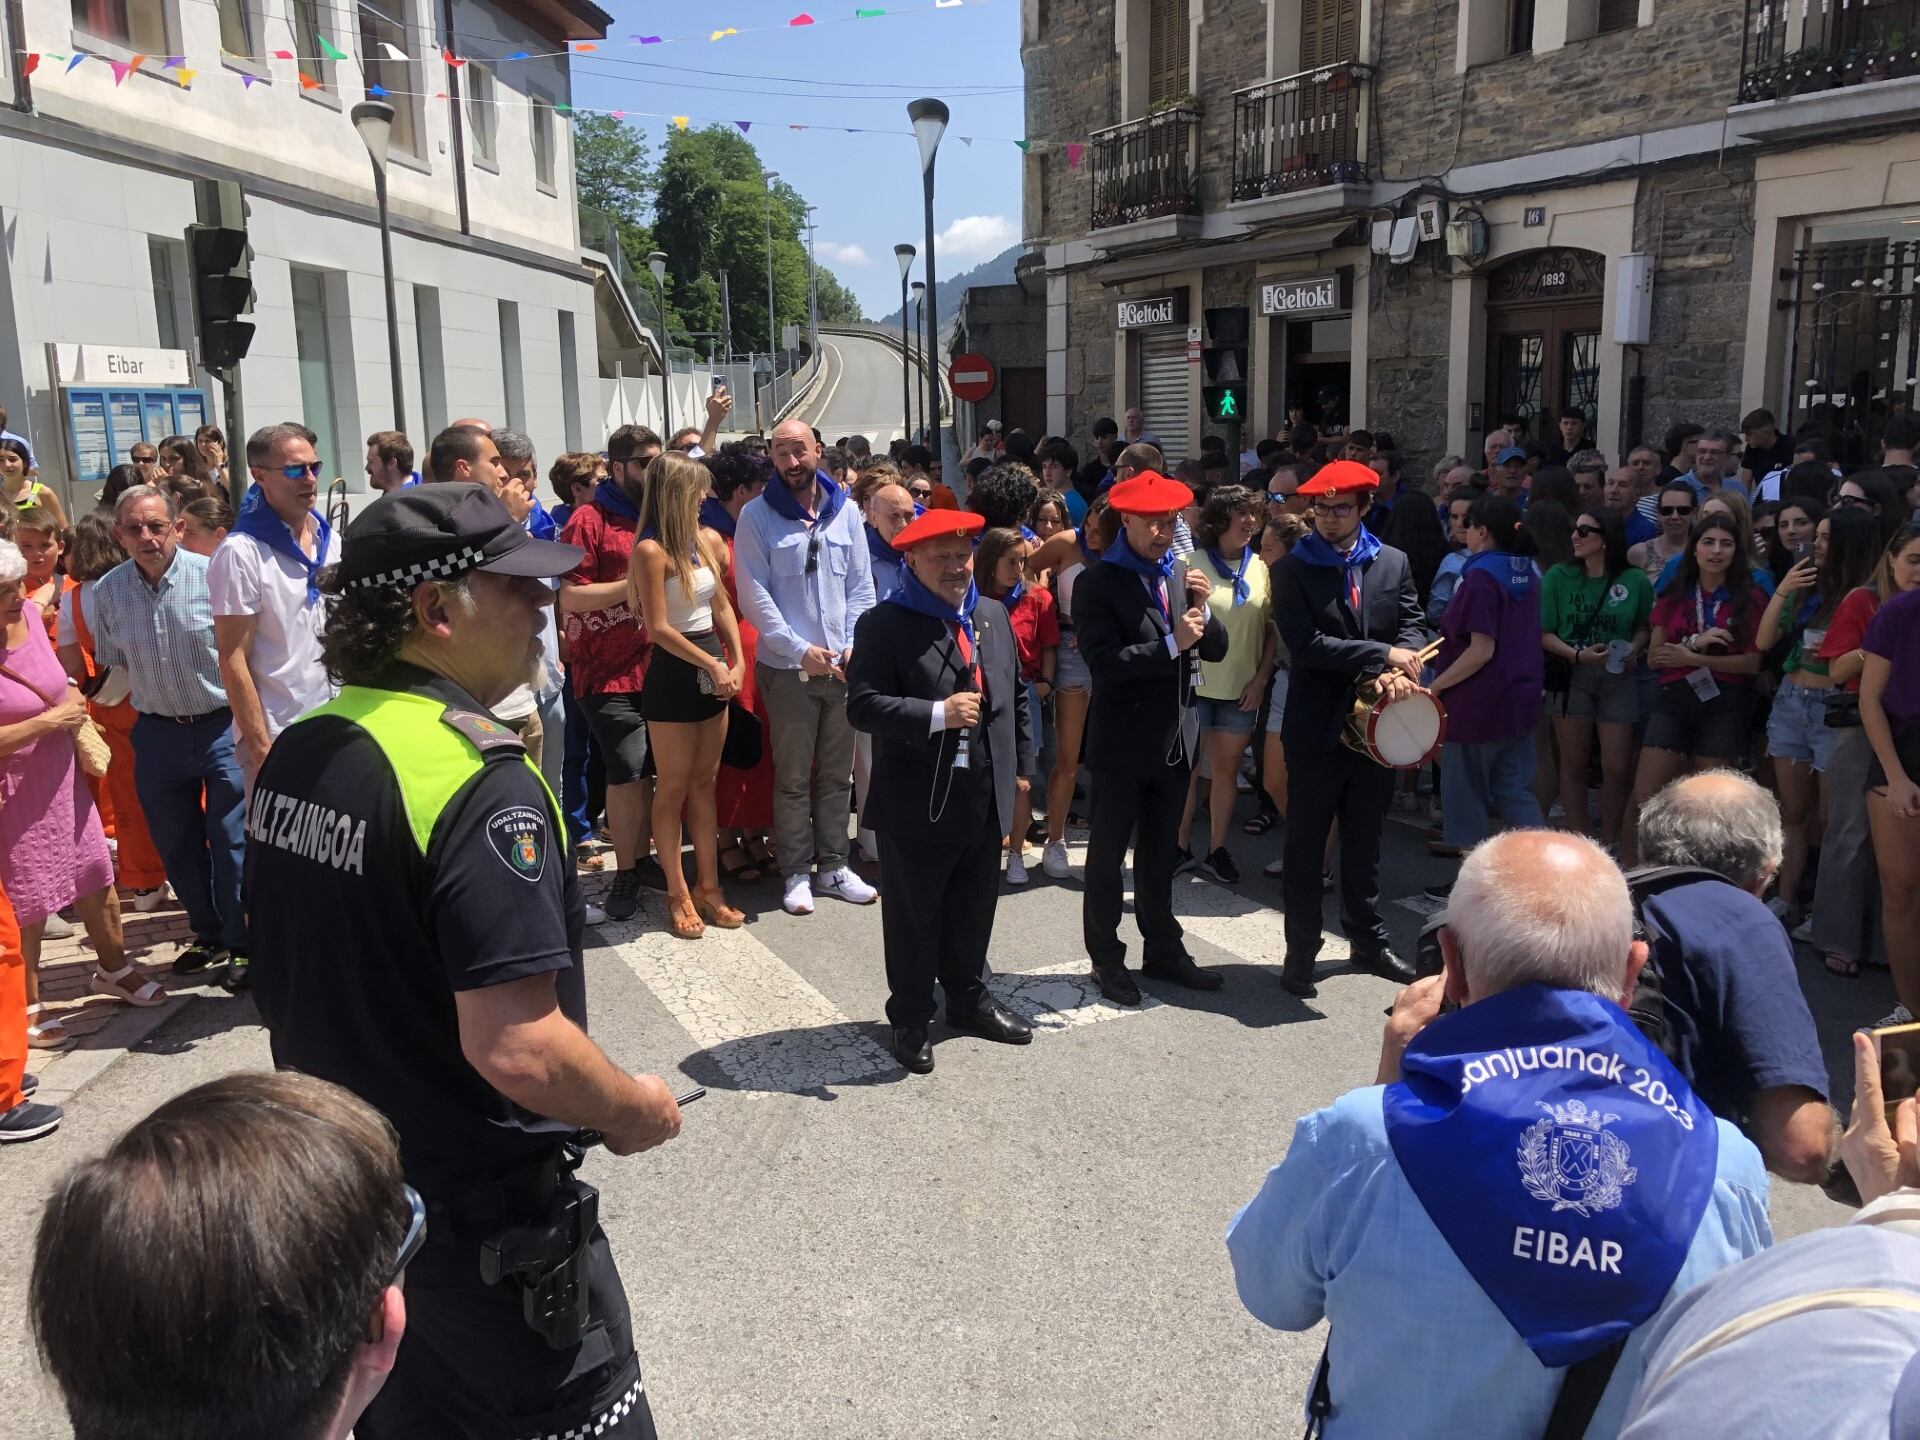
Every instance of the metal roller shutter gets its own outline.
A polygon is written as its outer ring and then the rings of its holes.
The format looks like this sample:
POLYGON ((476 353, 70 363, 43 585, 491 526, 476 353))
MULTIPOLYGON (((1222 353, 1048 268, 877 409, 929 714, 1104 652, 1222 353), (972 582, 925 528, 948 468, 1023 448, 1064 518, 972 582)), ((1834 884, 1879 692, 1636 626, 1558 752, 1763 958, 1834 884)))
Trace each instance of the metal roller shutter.
POLYGON ((1165 462, 1170 469, 1189 455, 1189 363, 1184 332, 1176 327, 1139 337, 1139 404, 1146 418, 1146 428, 1161 439, 1165 462))

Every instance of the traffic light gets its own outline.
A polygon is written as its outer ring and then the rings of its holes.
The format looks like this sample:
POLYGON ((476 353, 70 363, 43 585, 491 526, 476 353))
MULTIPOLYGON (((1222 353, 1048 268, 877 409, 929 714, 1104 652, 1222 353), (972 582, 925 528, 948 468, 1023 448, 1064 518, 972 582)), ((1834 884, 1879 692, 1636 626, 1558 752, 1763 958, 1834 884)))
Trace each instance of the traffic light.
POLYGON ((1205 312, 1207 339, 1203 354, 1203 399, 1208 419, 1217 424, 1236 426, 1245 423, 1248 391, 1248 307, 1208 308, 1205 312))
POLYGON ((246 230, 240 226, 194 224, 187 228, 201 360, 207 369, 218 372, 232 370, 246 354, 255 330, 254 323, 237 318, 252 309, 254 293, 250 277, 251 250, 246 230))

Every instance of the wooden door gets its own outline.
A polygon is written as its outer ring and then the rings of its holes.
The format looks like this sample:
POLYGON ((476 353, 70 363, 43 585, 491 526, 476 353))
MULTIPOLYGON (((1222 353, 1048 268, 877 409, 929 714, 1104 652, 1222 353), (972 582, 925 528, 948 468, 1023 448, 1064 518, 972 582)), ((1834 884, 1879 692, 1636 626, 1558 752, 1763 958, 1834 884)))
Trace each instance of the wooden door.
POLYGON ((1588 421, 1589 433, 1597 433, 1598 378, 1605 268, 1604 258, 1590 252, 1562 248, 1521 254, 1494 271, 1488 279, 1485 425, 1490 432, 1508 413, 1521 416, 1524 433, 1514 439, 1549 445, 1555 441, 1554 424, 1561 415, 1579 413, 1588 421))

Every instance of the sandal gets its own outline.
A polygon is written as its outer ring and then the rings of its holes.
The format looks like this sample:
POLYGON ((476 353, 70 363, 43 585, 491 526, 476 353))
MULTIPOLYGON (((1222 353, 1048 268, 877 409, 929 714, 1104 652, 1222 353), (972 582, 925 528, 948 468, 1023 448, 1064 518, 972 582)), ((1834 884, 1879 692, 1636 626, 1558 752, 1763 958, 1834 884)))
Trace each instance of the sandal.
POLYGON ((43 1013, 45 1005, 37 1002, 28 1006, 26 1012, 30 1021, 27 1027, 27 1041, 30 1048, 51 1051, 63 1050, 74 1044, 74 1037, 67 1031, 61 1018, 55 1015, 39 1021, 33 1018, 43 1013))
POLYGON ((1859 962, 1837 954, 1826 954, 1823 959, 1827 972, 1839 978, 1852 979, 1858 978, 1861 968, 1859 962))
POLYGON ((698 939, 704 935, 705 927, 697 912, 692 898, 685 893, 667 896, 667 916, 669 929, 678 939, 698 939))
POLYGON ((764 879, 764 873, 759 863, 743 846, 735 844, 722 851, 719 858, 720 868, 728 880, 738 883, 754 883, 764 879), (729 863, 727 858, 730 854, 741 857, 738 863, 729 863))
POLYGON ((759 867, 764 875, 772 875, 778 872, 778 862, 773 852, 763 839, 755 839, 748 842, 742 847, 751 860, 759 867))
POLYGON ((164 1004, 169 997, 168 992, 128 963, 115 971, 95 970, 90 983, 91 992, 140 1008, 149 1008, 164 1004), (141 982, 131 993, 122 987, 131 977, 141 982))
POLYGON ((1260 811, 1243 823, 1242 832, 1251 836, 1265 835, 1278 821, 1278 816, 1272 812, 1260 811))
POLYGON ((706 924, 723 929, 737 929, 743 926, 745 919, 744 913, 728 904, 723 890, 719 887, 702 888, 694 897, 693 904, 696 913, 706 924))
POLYGON ((578 846, 575 852, 576 865, 579 870, 589 872, 599 872, 604 868, 605 858, 602 853, 590 851, 584 846, 578 846))

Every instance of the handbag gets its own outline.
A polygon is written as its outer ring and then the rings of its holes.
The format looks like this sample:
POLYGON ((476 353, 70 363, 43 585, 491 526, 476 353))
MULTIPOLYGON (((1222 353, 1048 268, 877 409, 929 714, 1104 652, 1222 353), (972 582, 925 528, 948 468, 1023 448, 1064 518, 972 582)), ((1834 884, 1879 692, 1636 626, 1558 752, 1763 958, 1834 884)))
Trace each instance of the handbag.
MULTIPOLYGON (((85 774, 97 778, 107 774, 111 761, 111 751, 101 727, 89 715, 80 728, 72 733, 73 747, 80 767, 85 774)), ((57 708, 57 702, 50 699, 34 685, 8 666, 0 663, 0 673, 34 694, 50 710, 57 708)))
POLYGON ((763 754, 764 738, 759 717, 736 698, 728 702, 728 726, 721 757, 721 764, 732 769, 744 771, 753 769, 759 764, 763 754))

